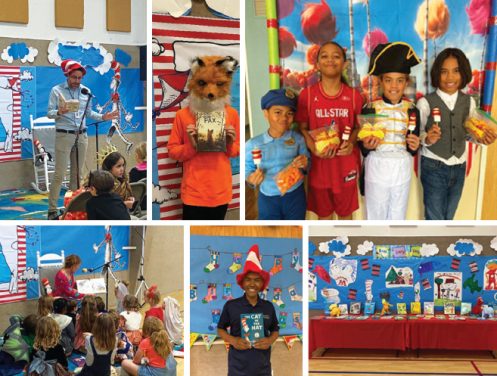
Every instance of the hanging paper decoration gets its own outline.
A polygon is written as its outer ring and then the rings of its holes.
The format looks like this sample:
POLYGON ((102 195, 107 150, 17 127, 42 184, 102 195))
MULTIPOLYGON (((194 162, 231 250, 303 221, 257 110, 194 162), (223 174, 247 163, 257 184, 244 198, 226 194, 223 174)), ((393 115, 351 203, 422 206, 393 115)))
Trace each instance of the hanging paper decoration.
POLYGON ((414 286, 414 290, 415 302, 420 302, 420 294, 421 292, 420 287, 420 283, 418 280, 414 286))
POLYGON ((283 267, 282 262, 283 264, 283 260, 282 256, 274 256, 274 263, 272 268, 271 268, 269 272, 271 276, 273 276, 282 271, 283 267))
POLYGON ((280 311, 279 314, 279 320, 278 318, 279 323, 279 327, 282 329, 286 328, 286 324, 288 313, 283 311, 280 311))
POLYGON ((197 286, 194 284, 190 284, 190 302, 197 300, 197 286))
POLYGON ((471 256, 480 255, 483 249, 482 245, 470 239, 460 239, 455 243, 450 245, 448 249, 447 248, 447 253, 451 256, 455 256, 459 257, 466 256, 471 256))
POLYGON ((321 253, 327 254, 331 252, 334 256, 338 258, 346 256, 351 254, 351 247, 348 243, 349 241, 347 236, 339 236, 332 240, 327 242, 323 242, 319 243, 319 249, 321 253))
POLYGON ((210 257, 209 262, 204 268, 204 272, 209 273, 218 268, 219 268, 219 255, 220 253, 214 250, 212 250, 209 246, 210 257))
POLYGON ((302 330, 301 316, 300 312, 293 312, 292 317, 293 315, 293 319, 292 326, 298 329, 298 330, 302 330))
POLYGON ((232 292, 232 287, 231 283, 227 283, 223 284, 223 295, 222 299, 225 300, 229 300, 233 299, 232 292))
POLYGON ((370 265, 369 267, 369 260, 367 259, 361 259, 361 266, 362 270, 366 270, 369 269, 370 265))
POLYGON ((209 351, 217 336, 214 334, 202 334, 202 338, 206 347, 207 351, 209 351))
POLYGON ((486 262, 484 270, 484 289, 487 290, 497 290, 497 282, 496 278, 497 268, 497 260, 493 259, 486 262))
POLYGON ((296 341, 298 341, 298 336, 296 335, 293 335, 289 336, 283 336, 284 341, 287 346, 288 350, 291 350, 296 341))
POLYGON ((338 286, 347 286, 355 281, 357 276, 357 260, 352 260, 341 258, 334 258, 330 263, 329 270, 330 268, 330 277, 335 281, 338 286))
POLYGON ((217 284, 215 283, 209 283, 208 286, 207 295, 202 299, 202 303, 206 304, 212 301, 217 299, 217 284))
POLYGON ((476 274, 472 274, 472 276, 464 281, 463 287, 469 289, 471 293, 483 291, 481 285, 480 287, 477 280, 476 279, 476 274))
POLYGON ((321 295, 325 300, 327 303, 331 304, 338 303, 340 302, 339 291, 335 289, 331 288, 324 288, 322 289, 321 290, 321 295))
POLYGON ((211 311, 212 317, 212 321, 208 328, 211 331, 216 330, 220 319, 221 311, 220 309, 215 309, 211 311))
POLYGON ((361 244, 359 244, 356 252, 360 255, 365 255, 369 252, 371 252, 373 251, 374 243, 371 241, 366 240, 361 244))
POLYGON ((331 279, 328 273, 321 265, 317 265, 314 270, 314 274, 315 272, 319 278, 320 278, 324 281, 329 284, 331 283, 331 279))
POLYGON ((300 263, 300 254, 298 250, 296 249, 292 252, 291 261, 291 267, 297 271, 301 273, 302 273, 302 266, 300 263))
POLYGON ((377 264, 373 264, 372 267, 372 275, 375 276, 379 276, 380 274, 381 266, 377 264))
POLYGON ((371 302, 373 300, 373 296, 372 291, 373 280, 366 280, 365 283, 365 292, 366 300, 367 302, 371 302))
POLYGON ((472 273, 475 273, 479 271, 478 266, 478 264, 474 261, 470 263, 469 262, 469 266, 472 273))
POLYGON ((453 257, 451 265, 451 269, 455 270, 459 270, 460 260, 455 258, 454 258, 453 257))
POLYGON ((33 63, 35 58, 38 54, 38 50, 33 47, 28 47, 23 41, 19 43, 12 43, 4 49, 1 55, 1 59, 11 64, 12 64, 14 60, 20 60, 21 63, 27 63, 25 62, 33 63))
POLYGON ((435 306, 442 306, 446 303, 456 303, 462 300, 462 272, 434 272, 434 283, 436 284, 436 288, 434 288, 434 298, 435 306))
POLYGON ((290 286, 289 285, 288 290, 289 294, 292 301, 302 301, 302 296, 298 295, 296 286, 295 284, 290 286))
POLYGON ((277 305, 280 309, 283 309, 285 306, 285 304, 282 299, 282 289, 278 287, 275 287, 273 291, 273 297, 272 302, 277 305))
POLYGON ((198 338, 200 334, 198 333, 190 333, 190 347, 192 347, 194 343, 195 343, 198 338))
POLYGON ((431 288, 430 281, 426 278, 422 280, 423 289, 426 290, 431 288))
POLYGON ((317 277, 314 273, 310 272, 308 274, 308 288, 309 302, 313 302, 317 301, 317 277))
POLYGON ((350 300, 356 300, 357 293, 357 289, 349 289, 348 298, 350 300))
POLYGON ((242 254, 240 253, 233 253, 233 262, 227 269, 228 274, 236 274, 242 267, 242 254))
POLYGON ((397 268, 394 266, 392 264, 385 274, 385 284, 387 288, 409 287, 413 287, 413 273, 412 269, 408 267, 403 267, 397 268))
POLYGON ((439 253, 439 250, 436 244, 427 244, 423 243, 420 250, 420 253, 422 257, 429 257, 434 256, 439 253))

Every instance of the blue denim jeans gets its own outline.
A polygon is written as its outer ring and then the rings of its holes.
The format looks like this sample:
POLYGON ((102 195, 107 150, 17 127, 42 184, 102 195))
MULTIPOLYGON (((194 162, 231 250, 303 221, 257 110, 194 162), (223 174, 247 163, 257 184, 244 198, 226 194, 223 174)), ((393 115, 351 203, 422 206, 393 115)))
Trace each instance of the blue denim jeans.
POLYGON ((297 189, 282 196, 266 196, 260 192, 258 196, 258 220, 304 220, 306 212, 306 199, 305 195, 304 184, 301 184, 297 189))
POLYGON ((452 166, 447 165, 440 161, 421 156, 421 180, 423 188, 423 199, 425 210, 425 219, 430 220, 452 220, 454 216, 463 190, 466 167, 466 163, 452 166))

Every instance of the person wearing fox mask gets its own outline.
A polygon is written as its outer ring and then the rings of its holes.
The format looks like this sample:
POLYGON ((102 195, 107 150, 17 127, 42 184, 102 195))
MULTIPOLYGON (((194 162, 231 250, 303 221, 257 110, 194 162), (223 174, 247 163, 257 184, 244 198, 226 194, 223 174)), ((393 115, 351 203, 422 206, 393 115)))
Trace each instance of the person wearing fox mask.
POLYGON ((270 274, 263 270, 260 262, 259 249, 258 245, 253 245, 249 250, 243 271, 236 276, 237 283, 244 291, 244 295, 240 298, 229 300, 224 306, 218 324, 218 335, 226 342, 230 344, 228 355, 228 376, 268 376, 272 375, 270 359, 271 346, 279 336, 279 326, 276 312, 272 303, 259 297, 259 293, 267 289, 270 281, 270 274), (263 321, 262 338, 253 340, 253 337, 257 338, 257 331, 250 327, 247 317, 257 317, 263 321), (230 334, 226 331, 230 326, 230 334))
POLYGON ((239 140, 239 117, 237 111, 229 105, 232 76, 238 65, 238 61, 230 56, 203 56, 195 59, 192 64, 190 77, 188 82, 189 96, 189 105, 176 113, 170 137, 168 143, 168 152, 170 158, 183 162, 183 177, 181 185, 181 198, 183 202, 183 219, 188 220, 223 220, 232 197, 232 172, 229 158, 238 156, 240 151, 239 140), (224 136, 221 140, 222 151, 200 151, 197 147, 200 140, 196 124, 199 118, 210 116, 217 119, 224 118, 224 136))

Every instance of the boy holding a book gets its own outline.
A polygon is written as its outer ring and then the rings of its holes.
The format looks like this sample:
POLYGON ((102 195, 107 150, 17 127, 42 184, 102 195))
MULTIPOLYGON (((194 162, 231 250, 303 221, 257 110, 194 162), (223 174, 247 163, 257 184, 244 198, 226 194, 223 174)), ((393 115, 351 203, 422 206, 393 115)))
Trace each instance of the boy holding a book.
POLYGON ((263 270, 260 261, 258 245, 254 245, 250 249, 244 267, 243 272, 237 275, 237 283, 245 292, 242 297, 228 301, 224 307, 218 325, 218 335, 226 342, 230 344, 230 349, 228 355, 228 376, 247 376, 252 375, 271 376, 271 365, 270 361, 271 347, 278 337, 279 333, 278 321, 274 307, 272 303, 259 297, 259 293, 265 290, 268 286, 270 279, 269 273, 263 270), (230 332, 226 331, 229 326, 230 332))

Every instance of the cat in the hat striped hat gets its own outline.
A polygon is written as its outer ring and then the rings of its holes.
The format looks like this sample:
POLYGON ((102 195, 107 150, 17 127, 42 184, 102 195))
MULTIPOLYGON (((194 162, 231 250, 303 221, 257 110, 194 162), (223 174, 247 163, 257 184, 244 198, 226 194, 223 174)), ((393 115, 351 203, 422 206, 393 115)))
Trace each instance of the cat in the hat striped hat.
MULTIPOLYGON (((261 291, 265 290, 269 286, 270 277, 269 273, 263 270, 260 261, 259 249, 258 245, 253 245, 250 249, 248 253, 246 261, 242 272, 237 275, 236 278, 238 285, 247 293, 244 285, 248 285, 245 281, 249 279, 248 273, 258 274, 261 285, 256 293, 257 294, 261 291)), ((256 277, 250 278, 250 280, 258 278, 256 277)), ((250 294, 254 291, 249 291, 250 294)))

